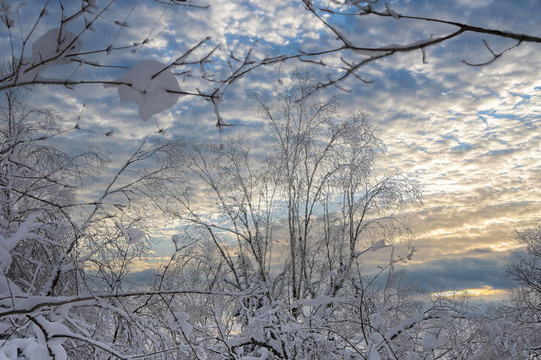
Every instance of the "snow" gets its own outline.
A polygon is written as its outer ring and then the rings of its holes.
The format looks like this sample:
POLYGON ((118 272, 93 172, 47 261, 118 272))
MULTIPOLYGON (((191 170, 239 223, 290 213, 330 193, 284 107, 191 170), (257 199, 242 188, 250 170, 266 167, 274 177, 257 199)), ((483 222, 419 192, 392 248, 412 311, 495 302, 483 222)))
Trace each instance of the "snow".
POLYGON ((189 320, 189 316, 187 313, 183 312, 175 312, 171 317, 169 323, 172 328, 177 328, 181 330, 187 338, 191 333, 194 327, 187 321, 189 320))
MULTIPOLYGON (((164 70, 167 66, 153 59, 137 63, 129 69, 125 76, 114 81, 125 83, 118 86, 119 97, 122 102, 133 101, 139 106, 138 112, 140 117, 146 121, 152 116, 174 106, 178 100, 180 94, 171 92, 180 92, 181 90, 176 78, 169 69, 164 70)), ((113 85, 103 85, 110 88, 113 85)))
POLYGON ((392 16, 393 18, 398 19, 399 19, 401 15, 392 9, 390 7, 386 1, 385 4, 388 14, 392 16))
POLYGON ((146 234, 144 231, 131 227, 124 228, 124 227, 120 222, 116 221, 114 221, 117 227, 121 232, 125 239, 128 244, 131 244, 139 242, 145 238, 146 234))
POLYGON ((381 360, 381 358, 378 353, 375 347, 371 347, 368 356, 368 360, 381 360))
POLYGON ((79 53, 82 47, 82 42, 77 35, 65 29, 53 28, 48 31, 32 44, 31 58, 23 58, 23 64, 19 72, 19 81, 30 82, 41 78, 40 74, 48 68, 52 66, 71 64, 74 61, 81 62, 82 60, 75 55, 79 53))
POLYGON ((126 239, 130 244, 138 242, 144 239, 146 235, 147 234, 143 231, 132 227, 126 229, 126 235, 127 233, 126 239))
POLYGON ((31 215, 23 222, 12 236, 5 238, 0 234, 0 273, 5 274, 9 268, 11 264, 11 256, 10 252, 16 247, 18 243, 24 239, 36 239, 37 235, 31 233, 37 225, 36 223, 37 213, 31 215))
POLYGON ((32 63, 37 64, 45 60, 54 59, 53 61, 55 65, 60 65, 72 62, 64 57, 78 53, 82 47, 82 41, 73 33, 65 29, 59 34, 60 28, 53 28, 44 34, 44 35, 34 42, 32 46, 32 63))
POLYGON ((0 358, 5 359, 17 359, 17 347, 15 344, 11 343, 4 347, 3 348, 1 353, 0 351, 0 358))
POLYGON ((297 301, 298 304, 302 306, 312 306, 310 307, 324 306, 328 304, 333 302, 335 299, 331 297, 323 295, 322 295, 312 299, 302 299, 297 301))
POLYGON ((374 328, 379 329, 383 328, 386 324, 386 322, 384 318, 381 314, 377 313, 374 313, 369 316, 370 323, 374 328))
POLYGON ((33 360, 42 360, 51 359, 46 345, 36 342, 34 339, 31 338, 27 339, 21 339, 22 347, 23 351, 22 352, 26 359, 33 360))
MULTIPOLYGON (((159 290, 129 294, 108 293, 103 296, 79 295, 71 297, 47 296, 43 294, 80 294, 87 290, 78 284, 85 270, 84 263, 100 258, 85 254, 85 244, 92 218, 83 224, 73 224, 74 231, 51 241, 46 230, 56 224, 45 224, 47 217, 32 215, 12 234, 16 225, 11 225, 0 237, 0 316, 3 320, 0 324, 0 359, 17 359, 23 356, 28 359, 67 359, 63 343, 85 342, 89 347, 102 350, 118 357, 117 351, 128 351, 135 358, 148 357, 142 340, 138 344, 139 336, 156 349, 155 355, 161 356, 160 341, 167 345, 162 356, 166 357, 169 351, 189 347, 185 344, 169 343, 167 321, 174 332, 175 341, 184 342, 178 332, 197 341, 194 353, 217 349, 238 344, 238 354, 232 354, 247 360, 273 357, 271 349, 294 353, 304 345, 316 354, 325 355, 318 349, 333 351, 339 349, 358 357, 352 350, 357 350, 361 358, 376 360, 384 358, 395 348, 401 352, 396 358, 403 358, 408 345, 404 339, 408 337, 417 352, 463 345, 450 343, 448 332, 439 330, 448 327, 458 332, 468 327, 462 323, 484 321, 483 317, 470 314, 453 317, 451 313, 441 316, 438 311, 435 316, 428 312, 404 319, 417 308, 406 301, 396 304, 397 311, 391 311, 392 299, 381 301, 378 292, 372 297, 370 290, 354 273, 328 270, 324 276, 333 277, 339 272, 345 283, 339 293, 342 298, 319 295, 319 284, 323 289, 327 285, 320 275, 328 267, 319 265, 319 258, 314 258, 314 278, 304 272, 300 279, 310 293, 301 291, 299 297, 310 296, 302 300, 289 294, 291 287, 284 267, 284 277, 275 278, 271 272, 267 283, 260 279, 248 259, 238 263, 239 277, 246 286, 233 283, 231 274, 237 265, 230 260, 235 251, 225 243, 221 249, 217 241, 217 252, 207 253, 206 243, 192 252, 184 250, 182 260, 189 259, 177 267, 171 266, 171 273, 166 280, 176 275, 173 271, 179 271, 178 284, 185 287, 183 280, 188 276, 198 281, 194 290, 178 288, 159 290), (32 242, 45 243, 46 239, 55 251, 49 258, 51 270, 41 264, 39 258, 31 258, 37 269, 20 266, 7 275, 15 249, 32 242), (129 344, 107 338, 117 319, 122 319, 131 338, 129 344), (372 300, 379 312, 369 315, 370 324, 356 314, 358 310, 370 314, 371 307, 365 299, 372 300), (190 312, 171 311, 170 317, 161 318, 162 309, 174 309, 178 307, 190 312), (197 263, 197 272, 182 273, 184 264, 189 271, 188 262, 197 263), (359 284, 362 293, 348 293, 350 284, 359 284), (63 274, 59 286, 51 286, 55 273, 63 274), (165 306, 154 312, 151 301, 163 301, 165 306), (236 302, 242 306, 238 315, 230 309, 236 302), (51 271, 51 276, 43 280, 37 277, 46 271, 51 271), (30 285, 18 278, 18 271, 29 279, 30 285), (441 327, 427 331, 425 323, 441 327), (222 255, 222 262, 215 261, 219 251, 222 255), (140 314, 130 308, 144 309, 149 308, 140 314), (419 349, 418 339, 426 349, 419 349), (194 304, 185 301, 194 298, 194 304), (369 299, 364 298, 366 288, 369 299), (364 326, 361 334, 359 322, 364 326), (303 344, 305 338, 312 341, 303 344), (246 347, 250 340, 255 343, 246 347), (291 311, 300 307, 302 311, 291 311), (222 324, 225 331, 221 336, 222 324), (79 233, 82 239, 78 245, 79 233), (265 343, 263 347, 255 342, 265 343), (40 282, 48 284, 41 287, 40 282)), ((123 102, 132 101, 137 104, 140 117, 145 120, 160 112, 175 106, 182 91, 170 66, 154 60, 138 62, 113 84, 123 102)), ((31 39, 38 38, 25 53, 19 73, 20 78, 12 84, 40 78, 45 70, 53 66, 71 64, 75 61, 84 61, 77 57, 83 44, 76 34, 66 30, 63 22, 61 28, 52 29, 41 35, 41 24, 31 39)), ((519 351, 507 329, 513 325, 494 321, 483 328, 489 335, 485 336, 515 353, 519 351)), ((130 244, 143 241, 147 233, 136 228, 118 226, 122 233, 120 246, 125 246, 124 239, 130 244)), ((220 92, 211 97, 204 95, 212 103, 220 126, 225 125, 219 110, 224 94, 220 92)), ((403 45, 389 45, 397 48, 422 47, 434 39, 403 45)), ((242 205, 225 207, 226 213, 247 212, 242 205)), ((378 240, 369 249, 373 251, 389 246, 384 240, 378 240)), ((100 240, 93 243, 88 235, 90 251, 99 253, 100 240)), ((106 203, 103 198, 96 205, 96 211, 106 211, 106 203)), ((9 6, 6 0, 0 0, 0 12, 7 13, 9 6)), ((329 269, 338 268, 339 257, 329 260, 329 269)), ((399 15, 385 2, 388 15, 398 19, 399 15)), ((180 253, 178 246, 182 238, 178 235, 172 235, 176 251, 180 253)), ((121 27, 127 26, 126 21, 110 20, 121 27)), ((270 255, 279 250, 269 248, 269 270, 272 265, 270 255)), ((82 0, 86 3, 97 9, 95 0, 82 0)), ((205 78, 205 60, 200 62, 201 72, 205 78)), ((350 45, 347 38, 335 30, 344 43, 350 45)), ((266 219, 257 217, 253 221, 256 226, 266 219)), ((86 64, 99 66, 99 62, 84 60, 86 64)), ((411 360, 422 358, 412 353, 407 358, 411 360)), ((252 65, 249 52, 244 65, 252 65)), ((268 58, 274 63, 285 59, 279 58, 268 58)), ((110 274, 116 275, 117 269, 112 266, 110 274)), ((90 23, 85 17, 85 25, 91 31, 90 23)), ((183 250, 199 239, 182 246, 183 250)), ((329 74, 328 82, 335 83, 329 74)), ((305 245, 311 243, 307 235, 305 245)), ((166 267, 161 278, 166 277, 166 267)), ((32 209, 25 209, 25 215, 32 209)))
POLYGON ((438 340, 437 337, 431 334, 429 334, 424 337, 423 342, 424 347, 425 347, 432 350, 438 349, 441 344, 441 341, 438 340))
POLYGON ((371 248, 372 251, 376 251, 378 250, 386 247, 390 245, 387 245, 384 239, 382 239, 373 244, 371 248))
POLYGON ((396 326, 392 328, 385 334, 385 338, 387 339, 391 339, 405 330, 411 327, 415 324, 419 323, 424 320, 428 318, 428 315, 423 313, 419 313, 411 318, 405 320, 396 326))

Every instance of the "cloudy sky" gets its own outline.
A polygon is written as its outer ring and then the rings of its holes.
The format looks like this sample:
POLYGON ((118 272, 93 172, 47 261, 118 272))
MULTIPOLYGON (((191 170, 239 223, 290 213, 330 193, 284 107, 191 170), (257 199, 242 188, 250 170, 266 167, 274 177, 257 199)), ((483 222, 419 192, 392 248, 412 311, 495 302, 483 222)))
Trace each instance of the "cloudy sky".
MULTIPOLYGON (((505 53, 493 63, 480 67, 468 66, 462 62, 481 63, 492 59, 483 39, 496 54, 514 45, 517 41, 466 33, 460 37, 427 49, 424 63, 421 51, 400 54, 367 64, 356 73, 371 84, 351 78, 339 85, 347 92, 331 86, 317 95, 324 97, 337 95, 344 112, 366 109, 376 127, 376 133, 387 145, 387 155, 380 161, 381 171, 406 171, 418 174, 424 186, 423 204, 409 209, 417 251, 412 262, 406 265, 410 278, 434 290, 469 289, 503 289, 511 286, 505 279, 505 264, 511 253, 521 250, 514 231, 538 225, 541 205, 541 76, 541 44, 524 43, 505 53)), ((47 77, 80 80, 114 80, 125 76, 128 68, 141 61, 152 59, 168 64, 206 38, 194 57, 218 46, 205 70, 227 77, 229 55, 242 60, 253 46, 254 59, 306 51, 318 51, 340 47, 336 37, 298 1, 215 0, 208 9, 174 7, 145 0, 117 0, 93 26, 96 31, 86 31, 81 35, 83 52, 151 41, 136 48, 81 56, 87 61, 99 61, 102 67, 69 65, 48 69, 47 77), (119 27, 114 20, 128 23, 129 27, 119 27)), ((50 106, 58 111, 66 128, 72 127, 86 104, 78 123, 92 132, 69 133, 58 142, 63 148, 75 152, 88 144, 104 146, 112 153, 113 166, 122 162, 147 133, 167 128, 167 136, 205 137, 219 141, 231 137, 260 138, 263 130, 248 94, 251 89, 269 95, 279 93, 290 82, 288 74, 299 62, 289 61, 256 69, 232 85, 225 94, 219 110, 224 121, 235 125, 219 134, 213 105, 195 96, 181 96, 173 107, 142 122, 135 102, 121 102, 116 88, 105 88, 100 84, 76 86, 73 90, 60 86, 36 86, 28 89, 27 100, 36 106, 50 106), (102 135, 113 130, 113 138, 102 135)), ((455 0, 451 1, 393 0, 387 5, 401 15, 430 17, 541 37, 541 2, 534 0, 455 0)), ((358 46, 377 47, 393 44, 405 45, 455 32, 454 27, 393 18, 346 16, 320 15, 358 46)), ((43 1, 26 1, 26 6, 19 9, 22 29, 14 32, 15 48, 39 16, 43 1)), ((189 92, 208 91, 214 85, 197 77, 201 70, 185 67, 173 70, 178 73, 190 68, 194 76, 177 75, 181 89, 189 92)), ((47 7, 49 15, 41 19, 29 41, 31 43, 59 24, 60 9, 55 1, 47 7)), ((318 59, 331 66, 340 64, 340 55, 349 60, 360 59, 364 54, 344 52, 318 59)), ((313 71, 320 82, 338 75, 340 71, 319 67, 313 71)), ((3 56, 9 56, 10 43, 6 28, 2 25, 0 36, 3 56)), ((74 34, 81 31, 81 18, 66 25, 74 34)), ((6 0, 15 10, 20 2, 6 0)), ((167 249, 164 245, 159 254, 165 256, 167 249)), ((96 1, 100 10, 107 3, 96 1)), ((385 3, 374 6, 385 11, 385 3)))

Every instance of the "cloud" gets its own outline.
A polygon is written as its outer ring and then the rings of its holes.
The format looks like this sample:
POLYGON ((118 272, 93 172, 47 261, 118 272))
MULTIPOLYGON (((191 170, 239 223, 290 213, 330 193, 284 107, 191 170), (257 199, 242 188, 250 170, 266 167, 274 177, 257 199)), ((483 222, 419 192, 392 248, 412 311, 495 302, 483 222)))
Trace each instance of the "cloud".
POLYGON ((505 289, 495 289, 490 286, 483 286, 482 288, 464 289, 459 289, 449 290, 432 293, 431 296, 434 298, 448 297, 453 298, 460 298, 465 297, 472 298, 475 300, 480 299, 484 301, 499 301, 505 298, 509 295, 509 291, 505 289))
MULTIPOLYGON (((427 64, 423 64, 421 51, 396 56, 361 68, 359 75, 375 82, 369 85, 351 80, 344 83, 351 93, 330 89, 319 94, 323 97, 338 95, 344 112, 367 108, 380 138, 387 144, 387 156, 377 164, 380 172, 409 171, 420 175, 425 186, 424 206, 411 208, 409 212, 418 250, 413 276, 428 283, 434 269, 433 280, 442 284, 454 282, 465 287, 508 286, 490 276, 489 268, 502 275, 502 249, 511 249, 516 245, 514 229, 535 225, 539 218, 541 183, 540 170, 541 82, 538 61, 541 49, 538 44, 523 44, 486 67, 468 67, 460 61, 487 61, 491 56, 481 40, 486 39, 494 51, 501 51, 515 42, 490 37, 468 34, 462 38, 427 50, 427 64), (453 266, 462 266, 464 270, 452 275, 453 266)), ((208 47, 221 46, 214 62, 206 66, 222 75, 229 71, 223 60, 230 53, 242 58, 257 40, 256 57, 288 52, 297 47, 322 50, 337 44, 335 36, 323 30, 322 24, 301 7, 278 1, 221 1, 213 1, 209 10, 153 6, 141 1, 127 20, 130 28, 123 28, 113 44, 121 46, 144 40, 150 34, 153 40, 133 53, 129 50, 95 55, 103 65, 130 66, 142 60, 155 59, 165 62, 174 60, 206 36, 211 36, 208 47)), ((253 151, 265 152, 265 131, 249 98, 249 89, 255 89, 265 94, 277 93, 285 89, 277 81, 280 76, 287 83, 288 71, 299 63, 291 62, 252 72, 229 89, 221 108, 223 118, 238 125, 220 135, 214 126, 216 119, 211 105, 199 98, 181 97, 174 107, 144 122, 137 117, 137 105, 120 102, 114 89, 105 89, 100 85, 79 86, 72 90, 62 87, 35 87, 28 94, 27 101, 36 106, 54 106, 61 114, 64 127, 74 126, 84 103, 85 109, 79 121, 81 126, 95 132, 72 132, 56 143, 73 152, 82 151, 88 145, 99 145, 111 151, 113 167, 121 165, 140 143, 142 136, 166 128, 166 136, 185 136, 212 139, 217 142, 240 136, 259 141, 253 151), (113 138, 102 135, 110 130, 114 132, 113 138)), ((484 26, 507 29, 517 33, 537 33, 541 7, 537 2, 520 2, 460 1, 455 2, 413 1, 394 1, 392 7, 399 13, 423 16, 432 16, 484 26)), ((450 32, 450 26, 417 25, 410 21, 389 19, 382 21, 352 16, 338 22, 340 30, 363 45, 403 44, 450 32)), ((114 39, 120 28, 109 20, 99 20, 96 31, 83 34, 83 50, 102 49, 114 39)), ((126 68, 76 68, 75 78, 114 79, 126 75, 126 68)), ((106 14, 111 19, 123 19, 132 7, 118 1, 106 14)), ((32 38, 36 39, 49 28, 58 26, 58 17, 51 15, 43 19, 32 38)), ((33 24, 39 13, 39 6, 25 6, 20 17, 33 24)), ((194 88, 199 84, 192 78, 179 76, 180 88, 194 88)), ((325 79, 328 69, 313 72, 318 79, 325 79)), ((6 34, 0 34, 0 45, 8 49, 6 34)), ((327 61, 331 64, 341 61, 336 57, 327 61)), ((363 54, 346 54, 361 59, 363 54)), ((57 9, 57 3, 51 3, 51 10, 57 9)))
POLYGON ((505 261, 494 257, 463 257, 463 258, 429 261, 420 265, 414 265, 407 267, 407 275, 409 279, 425 288, 428 292, 439 291, 470 289, 488 287, 496 289, 506 289, 513 286, 512 282, 507 278, 505 271, 505 261))

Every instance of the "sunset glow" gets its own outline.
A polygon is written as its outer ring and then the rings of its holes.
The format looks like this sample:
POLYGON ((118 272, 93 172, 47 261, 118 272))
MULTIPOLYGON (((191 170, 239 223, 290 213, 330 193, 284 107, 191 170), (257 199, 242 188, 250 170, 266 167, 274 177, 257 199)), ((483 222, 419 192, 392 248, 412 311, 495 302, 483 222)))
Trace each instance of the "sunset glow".
POLYGON ((482 288, 472 289, 452 290, 432 293, 431 296, 436 298, 441 297, 498 297, 502 297, 507 294, 507 290, 499 289, 495 289, 490 286, 487 286, 482 288))

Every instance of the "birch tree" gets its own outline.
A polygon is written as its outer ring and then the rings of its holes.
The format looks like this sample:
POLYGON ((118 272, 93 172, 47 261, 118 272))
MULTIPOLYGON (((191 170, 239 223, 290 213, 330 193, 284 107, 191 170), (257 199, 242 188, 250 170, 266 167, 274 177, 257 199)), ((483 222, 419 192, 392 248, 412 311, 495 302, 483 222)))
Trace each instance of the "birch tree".
MULTIPOLYGON (((297 72, 295 85, 275 99, 268 101, 259 96, 255 97, 268 133, 268 147, 264 155, 253 153, 248 140, 239 140, 220 145, 196 141, 188 142, 187 153, 183 153, 186 177, 185 190, 173 186, 166 197, 170 205, 173 198, 180 204, 169 211, 184 223, 190 235, 196 230, 205 240, 174 256, 184 265, 167 276, 184 278, 188 263, 197 268, 204 284, 224 293, 238 293, 225 303, 222 298, 213 300, 205 307, 212 315, 212 329, 219 329, 220 349, 229 357, 266 352, 273 358, 311 357, 322 352, 330 356, 340 356, 357 351, 363 357, 369 351, 365 342, 356 350, 347 341, 358 334, 342 320, 353 314, 348 307, 360 302, 363 309, 371 301, 378 301, 379 293, 376 289, 382 278, 392 277, 394 265, 411 257, 413 250, 392 257, 375 276, 364 274, 364 256, 390 246, 400 239, 407 243, 410 234, 401 212, 408 204, 419 201, 421 192, 419 183, 413 175, 401 174, 375 175, 376 159, 385 150, 365 112, 342 116, 339 112, 337 100, 302 99, 304 94, 312 89, 309 77, 297 72), (202 192, 204 199, 195 201, 202 192)), ((198 316, 199 323, 194 323, 194 334, 209 325, 198 316)), ((368 306, 370 313, 359 321, 369 324, 368 316, 377 310, 368 306)), ((207 329, 202 336, 217 335, 207 329)))

